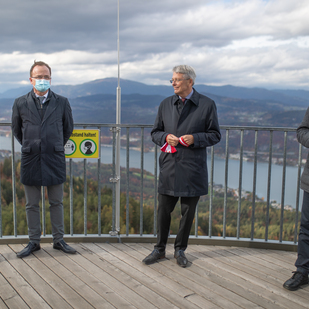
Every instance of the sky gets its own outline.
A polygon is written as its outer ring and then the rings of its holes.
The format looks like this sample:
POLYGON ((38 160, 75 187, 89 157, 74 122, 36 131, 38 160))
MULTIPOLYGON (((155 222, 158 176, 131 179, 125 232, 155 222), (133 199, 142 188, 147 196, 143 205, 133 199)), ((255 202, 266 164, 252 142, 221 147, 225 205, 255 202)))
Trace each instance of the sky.
MULTIPOLYGON (((177 0, 119 0, 120 6, 120 54, 120 77, 148 84, 156 84, 169 85, 173 66, 180 64, 189 64, 197 71, 196 83, 219 86, 226 85, 249 87, 261 87, 269 89, 302 89, 309 90, 309 0, 303 0, 177 0)), ((52 84, 66 84, 75 85, 98 79, 118 76, 117 27, 117 12, 118 0, 54 0, 50 1, 34 0, 0 0, 0 92, 29 84, 29 70, 34 60, 43 60, 52 67, 52 84)))

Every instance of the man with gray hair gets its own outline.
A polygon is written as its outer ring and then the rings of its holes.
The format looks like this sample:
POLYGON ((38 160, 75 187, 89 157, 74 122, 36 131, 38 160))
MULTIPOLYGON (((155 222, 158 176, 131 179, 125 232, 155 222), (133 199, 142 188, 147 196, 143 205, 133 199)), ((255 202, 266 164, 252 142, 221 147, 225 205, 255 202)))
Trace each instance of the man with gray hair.
POLYGON ((177 260, 177 264, 182 267, 187 267, 188 261, 184 253, 186 249, 199 197, 208 193, 208 182, 206 148, 216 144, 220 141, 221 137, 217 114, 216 106, 213 100, 197 92, 193 87, 196 76, 194 69, 187 65, 180 65, 173 68, 173 76, 170 81, 174 89, 174 95, 165 99, 161 102, 151 134, 153 142, 161 147, 162 152, 159 159, 160 170, 158 192, 158 225, 157 242, 152 253, 143 260, 144 264, 149 265, 165 257, 165 249, 170 229, 171 215, 180 197, 181 209, 181 218, 178 232, 174 245, 174 256, 177 260))

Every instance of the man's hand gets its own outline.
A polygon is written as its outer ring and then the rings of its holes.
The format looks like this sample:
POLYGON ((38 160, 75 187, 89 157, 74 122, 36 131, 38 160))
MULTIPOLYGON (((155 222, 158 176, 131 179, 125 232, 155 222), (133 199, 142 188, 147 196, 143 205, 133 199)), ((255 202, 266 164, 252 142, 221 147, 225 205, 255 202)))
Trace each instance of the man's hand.
POLYGON ((194 139, 193 135, 183 135, 182 137, 185 143, 188 143, 186 144, 190 145, 194 144, 194 139))
POLYGON ((169 134, 166 139, 166 141, 169 145, 173 146, 177 146, 177 145, 179 142, 179 138, 172 134, 169 134))

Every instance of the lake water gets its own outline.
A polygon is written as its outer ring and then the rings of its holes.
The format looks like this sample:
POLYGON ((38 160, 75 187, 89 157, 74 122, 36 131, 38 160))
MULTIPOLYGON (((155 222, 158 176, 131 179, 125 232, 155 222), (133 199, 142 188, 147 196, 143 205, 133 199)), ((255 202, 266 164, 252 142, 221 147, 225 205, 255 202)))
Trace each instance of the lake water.
MULTIPOLYGON (((296 203, 297 183, 298 168, 293 166, 286 166, 286 178, 284 204, 286 205, 290 205, 295 208, 296 203)), ((271 191, 270 198, 277 201, 277 203, 281 203, 283 166, 272 164, 271 185, 271 191)), ((268 165, 268 163, 257 162, 257 169, 256 194, 260 198, 264 197, 265 201, 267 197, 268 165)), ((251 192, 253 191, 253 176, 254 162, 243 161, 243 166, 242 189, 251 192)), ((228 187, 230 188, 237 189, 239 184, 239 160, 229 160, 228 179, 228 187)), ((214 182, 217 184, 224 184, 225 180, 225 160, 221 158, 215 157, 214 164, 214 182)), ((101 163, 108 164, 112 163, 112 147, 101 146, 101 163)), ((130 167, 139 168, 141 167, 141 152, 134 150, 130 150, 130 167)), ((144 153, 144 169, 154 174, 154 153, 144 153)), ((11 138, 0 136, 0 149, 7 150, 11 150, 11 138)), ((126 150, 121 148, 120 157, 121 166, 126 168, 126 150)), ((20 144, 15 140, 15 151, 20 152, 20 144)), ((208 157, 208 167, 210 173, 210 157, 208 157)), ((302 191, 301 189, 300 206, 301 208, 302 195, 302 191)), ((87 159, 90 161, 97 161, 93 159, 87 159)), ((161 153, 158 150, 158 155, 161 153)))

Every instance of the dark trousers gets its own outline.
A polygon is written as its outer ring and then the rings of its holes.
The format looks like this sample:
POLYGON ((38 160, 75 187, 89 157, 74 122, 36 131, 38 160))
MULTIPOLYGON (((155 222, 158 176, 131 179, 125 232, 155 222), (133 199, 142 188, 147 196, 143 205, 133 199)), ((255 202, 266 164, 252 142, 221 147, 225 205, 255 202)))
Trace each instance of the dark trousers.
MULTIPOLYGON (((157 249, 161 252, 164 252, 166 245, 170 229, 171 215, 179 198, 173 196, 158 194, 158 226, 157 243, 154 248, 157 249)), ((174 245, 175 251, 181 250, 185 250, 187 248, 188 240, 195 213, 197 202, 198 204, 199 197, 180 197, 181 207, 181 218, 177 235, 174 245)))
POLYGON ((309 193, 305 191, 304 191, 302 208, 301 213, 301 222, 299 235, 298 242, 298 257, 295 263, 296 268, 297 266, 297 271, 307 274, 309 273, 309 193))
MULTIPOLYGON (((41 186, 30 186, 24 185, 26 198, 26 210, 28 229, 28 233, 30 241, 39 244, 41 236, 40 209, 39 203, 41 198, 41 186)), ((52 227, 53 242, 56 243, 63 239, 64 231, 63 201, 63 184, 58 184, 60 185, 47 186, 47 190, 49 202, 50 216, 52 227)))

